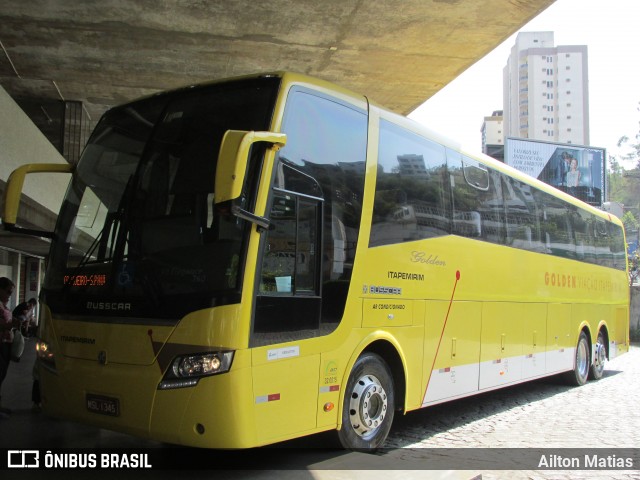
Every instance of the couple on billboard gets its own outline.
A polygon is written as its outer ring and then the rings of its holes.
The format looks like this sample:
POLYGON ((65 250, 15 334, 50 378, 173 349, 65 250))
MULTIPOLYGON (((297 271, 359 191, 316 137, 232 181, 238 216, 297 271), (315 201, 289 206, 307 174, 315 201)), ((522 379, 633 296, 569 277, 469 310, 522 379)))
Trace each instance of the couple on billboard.
POLYGON ((592 158, 580 160, 582 151, 564 148, 557 148, 537 178, 579 199, 591 204, 600 204, 601 190, 594 182, 599 177, 591 171, 594 167, 592 158))

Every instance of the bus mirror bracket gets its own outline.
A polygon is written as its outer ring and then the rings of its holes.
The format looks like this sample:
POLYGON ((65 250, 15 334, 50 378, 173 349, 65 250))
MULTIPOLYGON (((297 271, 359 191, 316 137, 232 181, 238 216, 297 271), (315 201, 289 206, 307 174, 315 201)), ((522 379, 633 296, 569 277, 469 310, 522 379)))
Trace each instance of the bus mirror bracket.
POLYGON ((285 146, 287 138, 285 133, 228 130, 223 137, 219 153, 215 181, 215 203, 217 204, 238 199, 242 193, 242 189, 248 166, 250 150, 254 143, 263 142, 271 144, 271 150, 276 151, 285 146))
POLYGON ((264 231, 269 230, 270 222, 267 218, 256 215, 249 212, 234 204, 231 208, 231 212, 234 216, 247 221, 253 223, 257 226, 259 231, 264 231))
POLYGON ((72 164, 59 163, 51 164, 36 163, 32 164, 25 164, 15 169, 10 175, 7 181, 4 196, 4 206, 2 218, 2 223, 5 230, 17 233, 48 238, 53 238, 54 233, 48 231, 23 228, 16 226, 21 197, 22 192, 26 175, 32 173, 72 173, 74 168, 72 164))

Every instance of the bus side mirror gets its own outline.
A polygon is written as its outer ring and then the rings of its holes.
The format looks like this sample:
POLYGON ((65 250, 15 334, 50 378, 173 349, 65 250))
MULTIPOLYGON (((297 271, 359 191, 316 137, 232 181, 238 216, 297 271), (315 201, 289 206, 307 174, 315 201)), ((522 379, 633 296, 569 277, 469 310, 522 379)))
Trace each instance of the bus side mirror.
POLYGON ((287 139, 286 134, 269 132, 262 132, 229 130, 224 134, 219 153, 215 178, 215 203, 218 204, 236 199, 240 197, 247 170, 250 149, 254 143, 266 142, 271 144, 271 149, 276 151, 285 145, 287 139))
POLYGON ((74 166, 70 164, 26 164, 19 167, 12 172, 7 182, 4 194, 4 206, 2 220, 5 230, 31 235, 52 238, 53 232, 44 231, 22 228, 16 226, 22 191, 26 175, 32 173, 72 173, 74 166))

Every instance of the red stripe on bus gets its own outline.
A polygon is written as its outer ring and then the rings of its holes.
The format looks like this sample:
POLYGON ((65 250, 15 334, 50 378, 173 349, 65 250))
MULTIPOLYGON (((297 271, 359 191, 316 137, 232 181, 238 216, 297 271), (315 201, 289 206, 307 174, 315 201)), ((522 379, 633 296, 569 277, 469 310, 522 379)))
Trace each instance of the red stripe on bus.
POLYGON ((456 273, 456 280, 455 280, 447 312, 441 333, 437 348, 435 353, 433 362, 430 371, 423 398, 424 403, 428 389, 439 351, 444 333, 450 312, 458 281, 460 280, 461 274, 459 270, 456 273))

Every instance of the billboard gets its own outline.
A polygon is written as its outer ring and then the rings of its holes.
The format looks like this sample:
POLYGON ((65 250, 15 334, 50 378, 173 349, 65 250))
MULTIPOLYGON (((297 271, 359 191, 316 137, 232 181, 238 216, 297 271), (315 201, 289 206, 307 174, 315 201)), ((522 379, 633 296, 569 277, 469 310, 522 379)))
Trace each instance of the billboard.
POLYGON ((507 138, 505 145, 505 163, 519 170, 594 206, 601 207, 603 202, 606 198, 604 190, 605 180, 605 149, 593 147, 554 143, 526 139, 512 138, 507 138))

